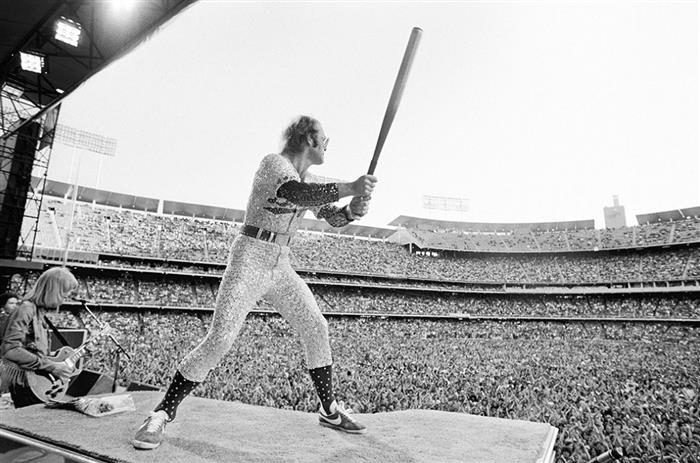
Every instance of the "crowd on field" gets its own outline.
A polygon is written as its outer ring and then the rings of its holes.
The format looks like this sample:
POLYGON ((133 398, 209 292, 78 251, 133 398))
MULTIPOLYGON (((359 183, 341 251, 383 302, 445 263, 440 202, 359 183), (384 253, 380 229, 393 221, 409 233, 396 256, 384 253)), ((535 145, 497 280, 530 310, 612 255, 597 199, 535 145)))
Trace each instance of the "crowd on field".
MULTIPOLYGON (((339 398, 361 414, 410 409, 432 409, 549 423, 560 429, 555 448, 558 462, 585 462, 612 447, 624 447, 627 452, 626 462, 697 462, 700 454, 700 340, 698 328, 658 324, 597 323, 469 322, 329 317, 329 329, 334 358, 334 379, 339 398)), ((300 340, 280 316, 250 316, 229 354, 194 393, 199 396, 311 412, 317 407, 313 386, 305 370, 300 340)), ((134 358, 128 362, 122 357, 120 377, 123 384, 133 380, 165 387, 178 362, 205 334, 212 316, 205 314, 146 312, 102 312, 99 316, 117 329, 119 338, 134 358)), ((103 371, 113 371, 109 344, 103 343, 94 350, 88 366, 103 371)), ((71 315, 62 312, 51 316, 62 325, 76 324, 71 315)))
MULTIPOLYGON (((508 294, 504 283, 619 283, 684 280, 700 280, 700 246, 641 249, 637 247, 700 242, 700 219, 608 230, 547 230, 476 233, 453 230, 410 230, 419 247, 478 251, 417 253, 415 245, 403 246, 392 242, 301 232, 292 240, 293 264, 310 284, 322 311, 328 315, 338 396, 360 414, 409 409, 432 409, 549 423, 560 430, 556 444, 557 462, 585 462, 612 447, 625 447, 628 462, 699 462, 700 448, 700 330, 696 327, 667 319, 700 319, 700 299, 692 292, 660 294, 508 294), (346 316, 350 314, 451 315, 452 320, 346 316), (559 318, 550 322, 469 320, 478 316, 559 318), (569 321, 565 318, 646 318, 648 322, 569 321), (466 293, 464 281, 493 293, 466 293), (550 253, 546 251, 587 251, 582 253, 550 253)), ((96 268, 75 272, 80 283, 79 296, 96 302, 90 306, 118 332, 117 337, 134 358, 127 362, 122 355, 119 373, 122 386, 133 380, 165 388, 179 360, 203 338, 212 319, 209 310, 214 307, 222 265, 241 226, 230 222, 178 217, 81 204, 77 205, 71 248, 120 256, 103 258, 96 268), (136 306, 106 310, 100 304, 136 306), (122 256, 150 257, 162 260, 127 259, 122 256)), ((283 319, 273 314, 251 314, 232 350, 194 395, 311 412, 317 408, 313 387, 305 369, 300 341, 283 319)), ((37 245, 61 249, 71 209, 61 200, 48 198, 41 216, 37 245)), ((88 359, 88 368, 106 372, 114 370, 113 346, 102 340, 88 359)), ((59 326, 78 326, 78 321, 66 309, 50 315, 59 326)), ((12 289, 22 295, 38 275, 12 277, 12 289)), ((257 309, 275 310, 263 299, 257 309)), ((90 328, 95 325, 85 313, 79 313, 90 328)))

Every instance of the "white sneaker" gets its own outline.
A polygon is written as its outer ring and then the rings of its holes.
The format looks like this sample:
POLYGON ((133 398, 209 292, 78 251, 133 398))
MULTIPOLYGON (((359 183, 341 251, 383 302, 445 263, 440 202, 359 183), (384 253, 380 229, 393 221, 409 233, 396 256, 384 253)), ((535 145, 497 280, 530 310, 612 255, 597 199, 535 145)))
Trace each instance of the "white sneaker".
POLYGON ((144 422, 138 430, 132 443, 135 448, 147 450, 157 448, 161 443, 164 433, 166 425, 169 419, 168 414, 163 410, 158 410, 160 411, 150 413, 148 418, 144 422))
POLYGON ((323 405, 320 406, 319 413, 319 424, 322 426, 349 433, 362 434, 366 432, 366 427, 353 419, 350 415, 353 410, 345 408, 343 402, 337 403, 335 400, 331 405, 330 409, 331 413, 326 414, 323 405))

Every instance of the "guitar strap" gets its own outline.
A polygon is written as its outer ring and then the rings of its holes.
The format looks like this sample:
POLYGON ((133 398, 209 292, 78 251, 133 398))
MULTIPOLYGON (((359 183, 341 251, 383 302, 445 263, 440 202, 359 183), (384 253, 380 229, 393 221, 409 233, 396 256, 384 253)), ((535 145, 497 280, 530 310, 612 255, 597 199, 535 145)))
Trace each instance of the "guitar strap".
POLYGON ((58 330, 46 315, 44 315, 44 319, 48 325, 50 329, 51 329, 63 346, 69 346, 68 342, 67 341, 64 337, 58 330))

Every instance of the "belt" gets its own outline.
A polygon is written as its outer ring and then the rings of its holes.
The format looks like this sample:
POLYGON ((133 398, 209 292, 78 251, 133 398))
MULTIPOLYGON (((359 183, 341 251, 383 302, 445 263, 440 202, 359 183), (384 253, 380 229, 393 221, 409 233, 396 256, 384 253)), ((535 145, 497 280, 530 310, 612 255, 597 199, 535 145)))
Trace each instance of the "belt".
POLYGON ((288 246, 292 235, 278 233, 269 231, 264 229, 249 225, 244 225, 241 232, 243 235, 278 244, 281 246, 288 246))

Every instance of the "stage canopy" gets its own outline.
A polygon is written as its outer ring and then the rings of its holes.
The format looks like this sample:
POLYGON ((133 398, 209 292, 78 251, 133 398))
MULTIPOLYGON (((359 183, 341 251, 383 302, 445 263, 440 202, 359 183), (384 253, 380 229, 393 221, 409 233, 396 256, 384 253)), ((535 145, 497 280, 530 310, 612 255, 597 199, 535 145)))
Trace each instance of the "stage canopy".
POLYGON ((37 117, 56 105, 86 80, 131 50, 195 0, 142 0, 136 1, 114 0, 92 1, 84 0, 27 0, 13 1, 5 0, 0 2, 0 84, 2 88, 2 102, 0 118, 0 136, 4 136, 16 130, 25 119, 37 117))

